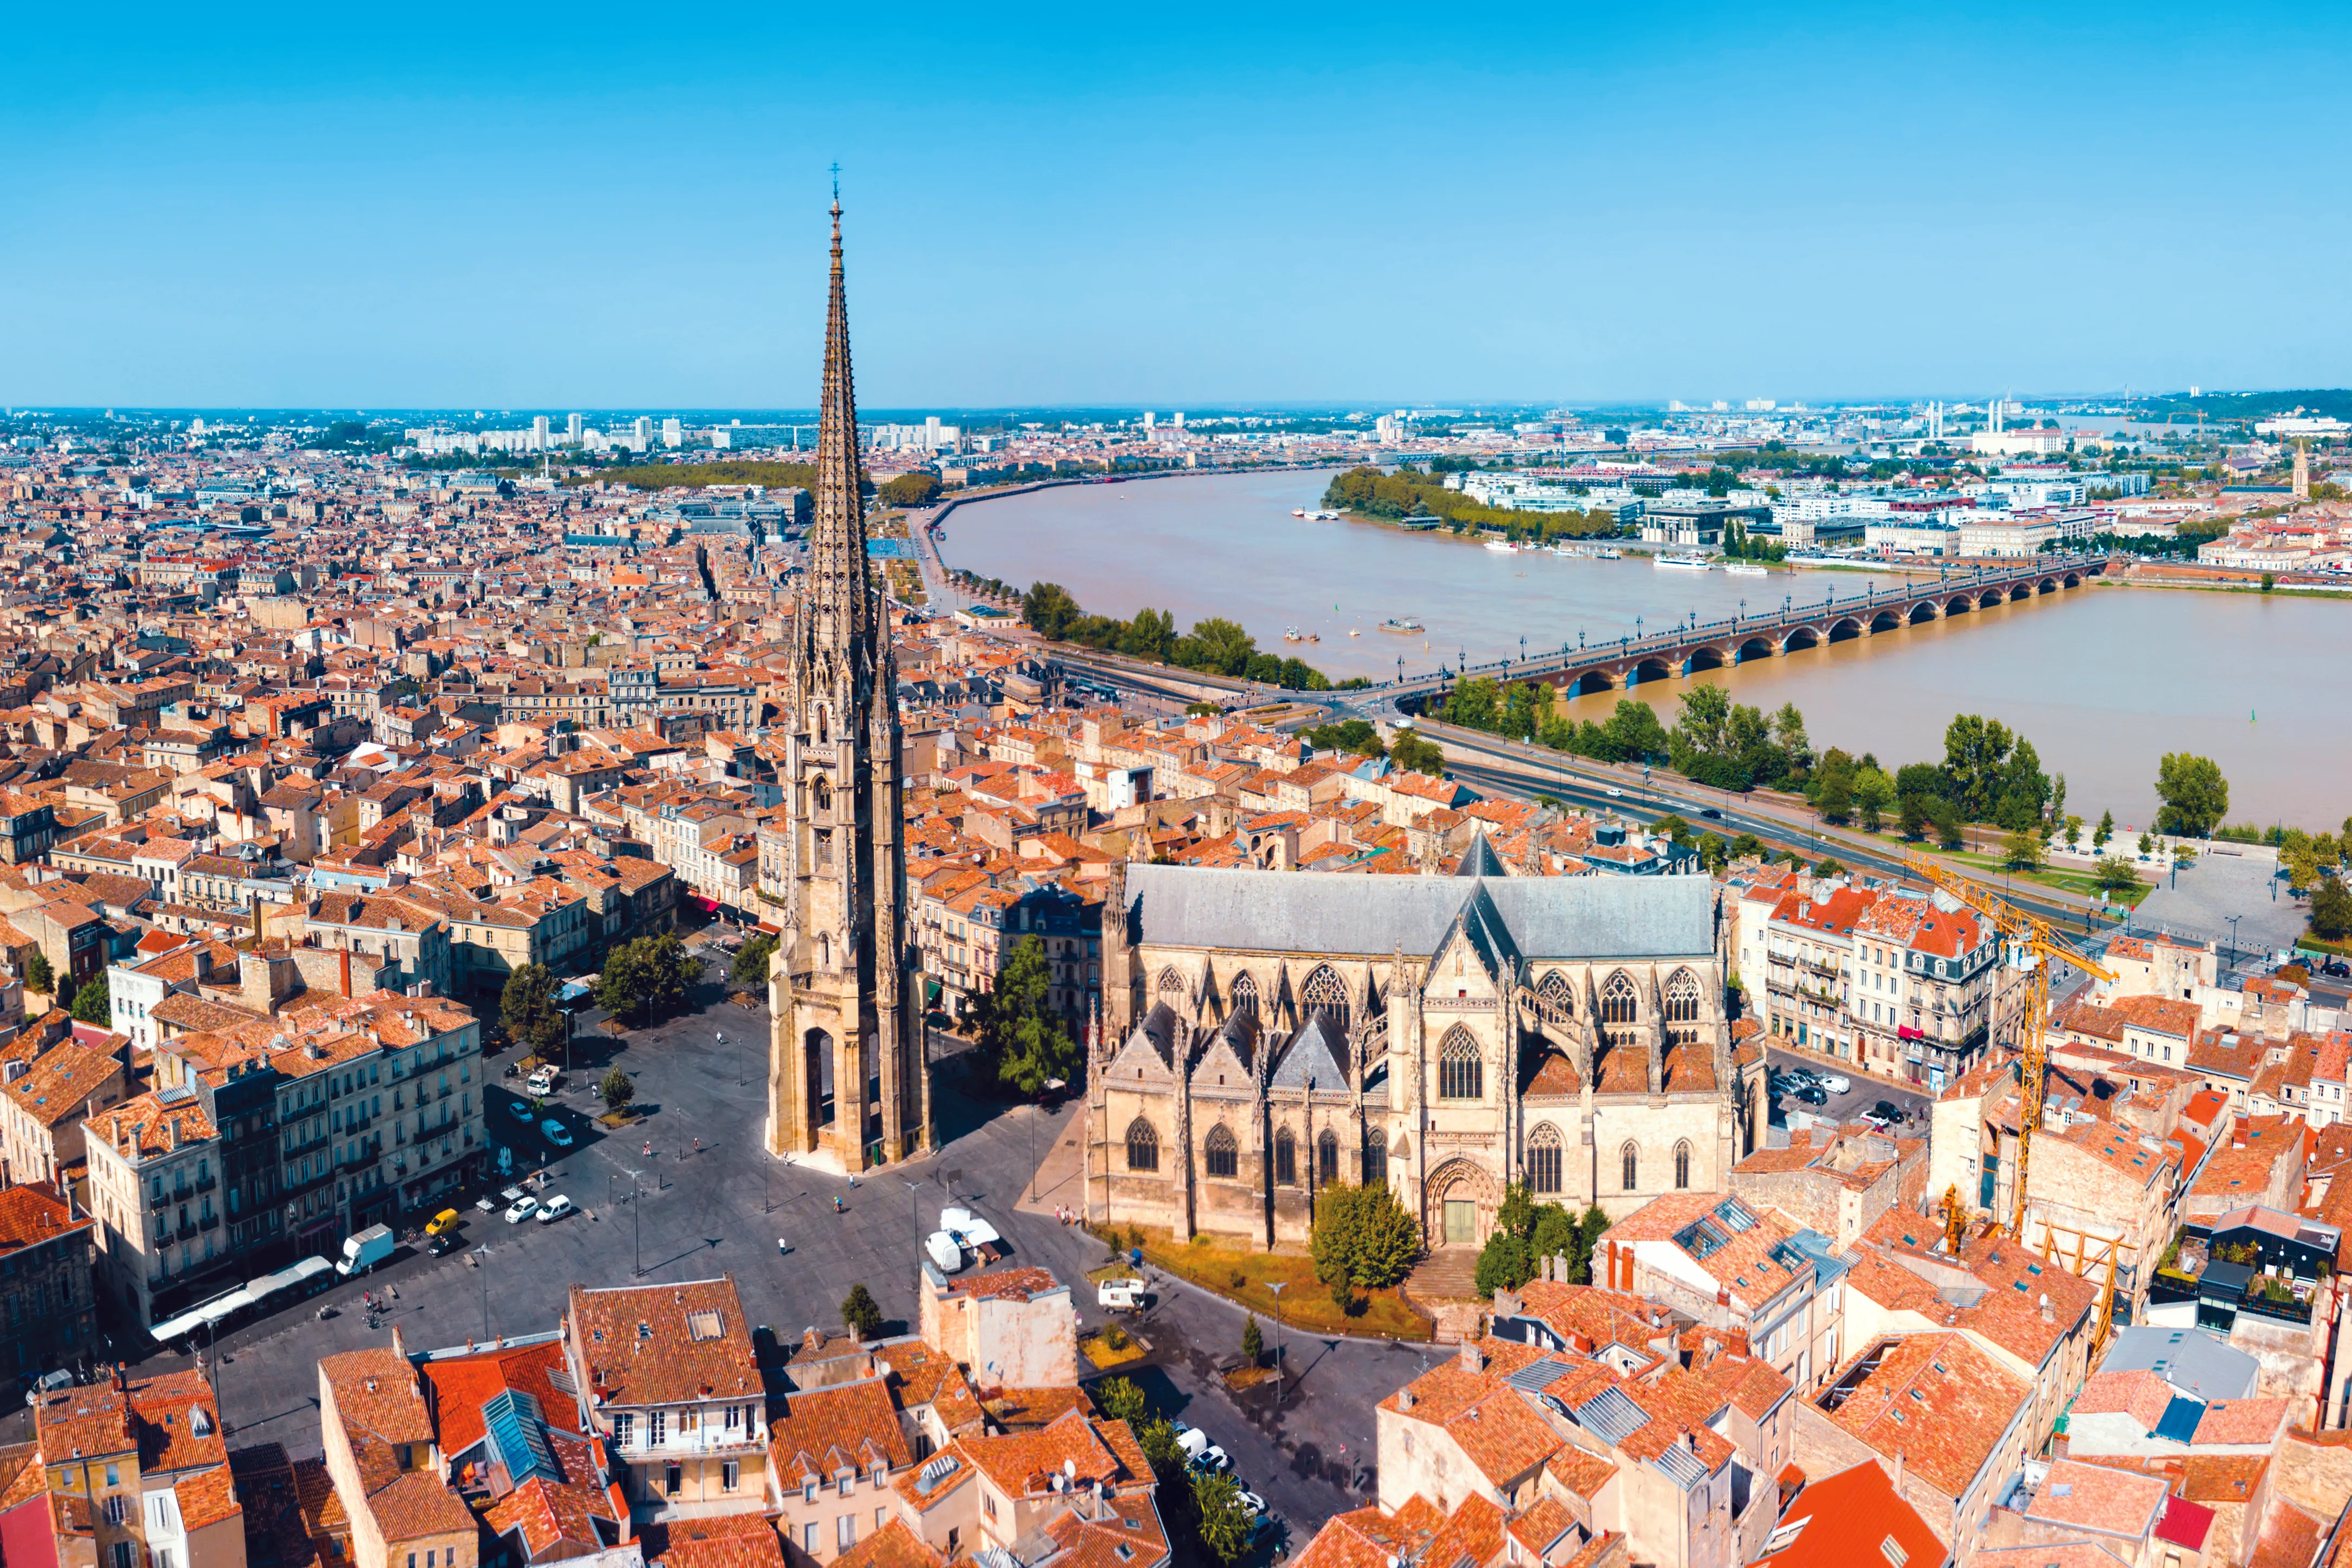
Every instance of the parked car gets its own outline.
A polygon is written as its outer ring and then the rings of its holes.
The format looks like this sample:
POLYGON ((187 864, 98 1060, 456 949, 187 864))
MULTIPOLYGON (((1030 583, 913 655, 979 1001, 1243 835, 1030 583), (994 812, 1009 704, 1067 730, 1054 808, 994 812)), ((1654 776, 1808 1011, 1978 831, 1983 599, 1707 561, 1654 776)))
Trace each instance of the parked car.
POLYGON ((1851 1080, 1843 1075, 1828 1074, 1820 1077, 1818 1080, 1821 1088, 1829 1093, 1841 1095, 1849 1092, 1852 1088, 1851 1080))
POLYGON ((1817 1082, 1799 1085, 1793 1091, 1794 1098, 1810 1105, 1822 1106, 1826 1104, 1828 1095, 1817 1082))
POLYGON ((574 1206, 568 1195, 559 1194, 550 1198, 541 1207, 537 1215, 538 1222, 541 1224, 552 1223, 574 1212, 574 1206))
POLYGON ((518 1198, 504 1211, 503 1217, 506 1223, 511 1226, 530 1218, 540 1209, 539 1199, 526 1194, 518 1198))
POLYGON ((26 1394, 27 1406, 37 1405, 44 1395, 73 1386, 74 1375, 70 1370, 60 1369, 48 1372, 32 1380, 26 1394))
POLYGON ((457 1210, 452 1208, 441 1211, 425 1226, 427 1236, 436 1237, 446 1233, 457 1230, 461 1223, 461 1216, 457 1210))
POLYGON ((1251 1491, 1245 1489, 1239 1492, 1239 1500, 1243 1505, 1254 1514, 1263 1515, 1267 1511, 1265 1503, 1262 1497, 1251 1491))
POLYGON ((543 1097, 552 1092, 559 1087, 562 1076, 559 1070, 552 1067, 543 1066, 533 1073, 524 1085, 526 1092, 534 1097, 543 1097))
POLYGON ((1872 1108, 1874 1113, 1890 1123, 1900 1123, 1907 1120, 1907 1112, 1889 1100, 1881 1100, 1872 1108))
POLYGON ((1097 1284, 1097 1302, 1099 1307, 1108 1310, 1139 1311, 1148 1304, 1147 1281, 1138 1278, 1105 1279, 1097 1284))
POLYGON ((1223 1448, 1210 1440, 1205 1433, 1196 1428, 1188 1428, 1178 1436, 1178 1447, 1192 1468, 1213 1472, 1221 1472, 1230 1468, 1230 1458, 1223 1448))
POLYGON ((572 1133, 561 1121, 553 1118, 547 1118, 541 1122, 541 1131, 550 1144, 558 1148, 571 1148, 574 1141, 572 1133))

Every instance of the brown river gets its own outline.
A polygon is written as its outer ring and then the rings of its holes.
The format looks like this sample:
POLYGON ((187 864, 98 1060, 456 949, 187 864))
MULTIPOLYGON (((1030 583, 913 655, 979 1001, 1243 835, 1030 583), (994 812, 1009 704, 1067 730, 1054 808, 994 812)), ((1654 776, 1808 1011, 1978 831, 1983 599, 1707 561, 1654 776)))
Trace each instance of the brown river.
MULTIPOLYGON (((2067 775, 2070 809, 2095 823, 2103 808, 2137 829, 2156 814, 2153 782, 2161 752, 2184 750, 2215 757, 2231 784, 2230 820, 2336 828, 2352 810, 2352 730, 2336 677, 2352 647, 2352 604, 2239 594, 2094 586, 1701 675, 1747 704, 1802 709, 1815 744, 1873 752, 1885 765, 1942 758, 1942 730, 1958 711, 1996 717, 2033 741, 2046 771, 2067 775), (2265 670, 2289 682, 2273 692, 2265 670)), ((959 508, 943 525, 948 563, 1017 584, 1057 581, 1088 611, 1127 618, 1145 605, 1172 610, 1181 627, 1211 615, 1239 621, 1265 650, 1298 656, 1335 678, 1425 673, 1466 655, 1474 664, 1577 641, 1603 642, 1696 616, 1702 620, 1858 593, 1869 578, 1851 572, 1777 570, 1764 577, 1662 569, 1633 555, 1617 562, 1494 552, 1449 535, 1410 534, 1368 522, 1301 521, 1292 509, 1315 509, 1330 475, 1322 471, 1184 478, 1062 488, 959 508), (1418 618, 1426 631, 1404 637, 1378 629, 1391 617, 1418 618), (1320 640, 1286 644, 1291 628, 1320 640)), ((1671 723, 1683 679, 1635 688, 1671 723)), ((1570 716, 1604 718, 1622 692, 1571 700, 1570 716)))

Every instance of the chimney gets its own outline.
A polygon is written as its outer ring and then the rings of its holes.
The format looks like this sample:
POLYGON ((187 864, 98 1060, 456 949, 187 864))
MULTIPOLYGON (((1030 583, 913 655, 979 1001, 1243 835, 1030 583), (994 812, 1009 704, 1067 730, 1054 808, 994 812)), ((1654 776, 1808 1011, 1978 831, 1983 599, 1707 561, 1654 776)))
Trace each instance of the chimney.
POLYGON ((1899 1447, 1893 1457, 1893 1471, 1891 1480, 1892 1487, 1898 1498, 1906 1478, 1906 1456, 1899 1447))
POLYGON ((1399 1391, 1397 1397, 1399 1410, 1402 1413, 1410 1413, 1414 1405, 1414 1395, 1412 1385, 1408 1384, 1399 1391))
POLYGON ((178 1117, 173 1117, 167 1120, 166 1135, 166 1144, 167 1150, 176 1151, 180 1145, 180 1122, 178 1117))
POLYGON ((2044 1293, 2040 1296, 2039 1301, 2040 1314, 2044 1324, 2054 1324, 2054 1311, 2051 1299, 2044 1293))
POLYGON ((352 995, 352 969, 350 950, 346 948, 339 951, 340 971, 340 988, 341 996, 348 1000, 352 995))
POLYGON ((1462 1371, 1472 1373, 1483 1373, 1485 1358, 1475 1341, 1465 1339, 1461 1344, 1458 1363, 1462 1371))

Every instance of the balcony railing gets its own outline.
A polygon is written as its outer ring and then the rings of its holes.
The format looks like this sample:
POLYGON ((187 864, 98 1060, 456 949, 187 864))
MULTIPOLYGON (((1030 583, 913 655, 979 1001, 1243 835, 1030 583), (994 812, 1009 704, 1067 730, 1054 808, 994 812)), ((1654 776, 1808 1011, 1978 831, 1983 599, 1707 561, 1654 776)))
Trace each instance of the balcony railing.
POLYGON ((671 1432, 658 1444, 646 1441, 642 1426, 638 1427, 631 1441, 621 1448, 624 1455, 632 1458, 705 1456, 745 1452, 756 1449, 761 1442, 757 1427, 728 1429, 706 1426, 698 1432, 671 1432))

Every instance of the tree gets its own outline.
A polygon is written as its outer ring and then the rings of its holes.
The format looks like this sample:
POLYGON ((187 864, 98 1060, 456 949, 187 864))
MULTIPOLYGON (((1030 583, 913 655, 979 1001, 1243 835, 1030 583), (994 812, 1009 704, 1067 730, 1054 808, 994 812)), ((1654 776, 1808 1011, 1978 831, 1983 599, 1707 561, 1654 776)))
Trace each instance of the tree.
POLYGON ((2064 820, 2063 830, 2066 842, 2070 850, 2078 849, 2082 836, 2083 819, 2077 815, 2068 815, 2064 820))
POLYGON ((1609 1217, 1596 1204, 1588 1207, 1580 1222, 1585 1258, 1589 1260, 1598 1255, 1600 1240, 1610 1226, 1609 1217))
POLYGON ((1264 1341, 1262 1330, 1254 1314, 1246 1315, 1241 1347, 1242 1353, 1249 1365, 1256 1366, 1262 1363, 1264 1353, 1264 1341))
POLYGON ((2092 846, 2095 850, 2103 850, 2113 837, 2115 826, 2112 810, 2105 810, 2092 836, 2092 846))
POLYGON ((886 504, 900 507, 926 506, 936 500, 942 491, 943 486, 939 476, 925 470, 915 470, 893 478, 879 486, 878 496, 886 504))
POLYGON ((1812 780, 1811 793, 1813 804, 1823 819, 1835 823, 1843 823, 1852 814, 1855 767, 1853 758, 1834 746, 1823 756, 1812 780))
POLYGON ((996 1063, 998 1080, 1030 1097, 1044 1092, 1049 1079, 1069 1080, 1077 1067, 1077 1050, 1060 1015, 1051 1006, 1052 968, 1042 940, 1034 933, 1020 937, 999 975, 994 991, 980 998, 980 1042, 982 1051, 996 1063))
POLYGON ((698 975, 700 965, 674 934, 644 937, 617 946, 608 953, 599 979, 596 998, 598 1005, 613 1016, 634 1020, 678 1006, 686 998, 691 981, 698 975))
POLYGON ((616 1066, 608 1069, 600 1083, 602 1097, 609 1108, 615 1111, 624 1111, 635 1097, 634 1081, 626 1071, 616 1066))
POLYGON ((2137 853, 2142 857, 2149 856, 2154 848, 2154 840, 2150 832, 2144 829, 2137 839, 2137 853))
POLYGON ((1842 863, 1833 858, 1825 857, 1814 864, 1812 870, 1815 876, 1822 878, 1834 878, 1845 875, 1846 869, 1842 863))
POLYGON ((74 993, 69 1008, 70 1016, 77 1021, 96 1025, 110 1025, 110 985, 107 972, 100 971, 74 993))
POLYGON ((1393 1284, 1409 1271, 1421 1251, 1419 1228, 1392 1192, 1383 1184, 1360 1186, 1337 1183, 1318 1192, 1310 1248, 1318 1277, 1328 1283, 1345 1283, 1358 1288, 1379 1289, 1393 1284))
POLYGON ((1082 614, 1075 599, 1059 584, 1040 581, 1034 584, 1023 602, 1024 620, 1047 640, 1061 640, 1082 614))
POLYGON ((1092 1393, 1097 1405, 1108 1418, 1133 1423, 1148 1413, 1148 1399, 1142 1389, 1129 1378, 1114 1377, 1093 1385, 1092 1393))
POLYGON ((1898 804, 1898 832, 1906 839, 1916 842, 1923 838, 1930 824, 1929 802, 1932 797, 1912 795, 1900 796, 1898 804))
POLYGON ((879 1337, 884 1322, 882 1311, 863 1282, 855 1284, 841 1305, 842 1321, 862 1342, 879 1337))
POLYGON ((1965 843, 1960 810, 1950 801, 1939 796, 1928 802, 1929 816, 1935 826, 1940 847, 1948 852, 1960 849, 1965 843))
POLYGON ((1475 1274, 1476 1289, 1481 1299, 1490 1299, 1497 1289, 1516 1289, 1532 1276, 1531 1252, 1527 1239, 1498 1225, 1487 1238, 1476 1261, 1475 1274))
POLYGON ((2001 796, 2004 773, 2015 739, 2004 724, 1972 714, 1956 715, 1947 728, 1944 772, 1956 805, 1969 820, 1990 821, 2001 796))
POLYGON ((1156 1418, 1145 1425, 1138 1434, 1139 1443, 1156 1479, 1164 1485, 1181 1478, 1186 1468, 1186 1460, 1179 1442, 1179 1435, 1171 1422, 1164 1418, 1156 1418))
POLYGON ((2164 754, 2161 759, 2155 789, 2164 804, 2157 823, 2159 831, 2195 837, 2206 837, 2227 813, 2230 796, 2228 783, 2212 759, 2184 752, 2164 754))
POLYGON ((776 946, 776 937, 761 932, 747 941, 737 954, 730 967, 730 978, 739 984, 749 985, 763 984, 768 977, 770 963, 776 946))
POLYGON ((1882 829, 1885 811, 1896 801, 1893 780, 1879 768, 1873 766, 1858 770, 1851 788, 1855 818, 1864 830, 1875 834, 1882 829))
POLYGON ((26 981, 28 989, 37 993, 54 994, 55 983, 52 968, 45 952, 36 946, 30 957, 26 981))
POLYGON ((2133 862, 2119 856, 2103 856, 2095 863, 2094 874, 2095 885, 2111 895, 2119 895, 2127 892, 2140 885, 2133 862))
POLYGON ((2352 891, 2333 871, 2322 875, 2310 900, 2310 927, 2315 934, 2330 941, 2339 941, 2352 932, 2352 891))
POLYGON ((1394 767, 1404 771, 1442 777, 1444 773, 1444 753, 1441 746, 1413 731, 1407 730, 1398 731, 1391 740, 1389 750, 1390 761, 1394 767))
POLYGON ((544 1057, 562 1043, 567 1033, 567 1020, 555 1005, 557 982, 550 967, 540 963, 528 963, 511 972, 501 993, 500 1020, 509 1036, 536 1057, 544 1057))
POLYGON ((2012 870, 2028 870, 2039 868, 2044 862, 2044 847, 2039 835, 2030 829, 2012 830, 2005 839, 2004 864, 2012 870))
POLYGON ((1255 649, 1253 637, 1238 624, 1221 617, 1211 617, 1196 622, 1190 635, 1179 642, 1178 661, 1189 667, 1233 676, 1242 675, 1255 649))
POLYGON ((1202 1546, 1221 1563, 1230 1564, 1239 1560, 1247 1551, 1256 1531, 1256 1516, 1241 1500, 1241 1485, 1231 1475, 1196 1470, 1191 1483, 1195 1526, 1202 1546))

